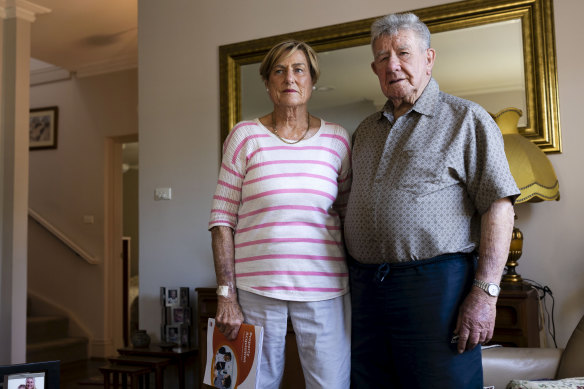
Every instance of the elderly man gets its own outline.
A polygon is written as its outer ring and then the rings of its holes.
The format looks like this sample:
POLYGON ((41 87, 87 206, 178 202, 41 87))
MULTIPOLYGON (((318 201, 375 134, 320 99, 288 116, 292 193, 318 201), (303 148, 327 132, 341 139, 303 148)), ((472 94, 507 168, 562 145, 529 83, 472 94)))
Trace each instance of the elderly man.
POLYGON ((431 73, 436 54, 430 46, 429 29, 414 14, 397 14, 378 19, 372 26, 373 71, 378 77, 382 91, 388 99, 382 111, 365 118, 354 134, 353 159, 353 181, 345 225, 345 236, 350 259, 350 282, 352 298, 352 388, 482 388, 481 344, 492 338, 499 284, 509 248, 513 222, 513 202, 519 193, 506 161, 501 133, 487 112, 476 104, 441 92, 431 73))

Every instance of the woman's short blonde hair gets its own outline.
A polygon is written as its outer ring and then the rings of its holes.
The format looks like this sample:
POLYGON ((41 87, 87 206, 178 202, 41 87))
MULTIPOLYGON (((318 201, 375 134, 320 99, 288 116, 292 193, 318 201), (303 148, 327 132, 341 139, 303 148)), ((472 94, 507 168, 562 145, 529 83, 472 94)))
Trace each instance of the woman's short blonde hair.
POLYGON ((291 55, 298 50, 302 50, 304 53, 307 59, 313 84, 316 84, 320 74, 318 59, 316 52, 307 44, 305 42, 293 40, 288 40, 277 44, 271 48, 262 61, 259 71, 263 81, 268 81, 271 72, 273 68, 279 60, 284 59, 291 55))

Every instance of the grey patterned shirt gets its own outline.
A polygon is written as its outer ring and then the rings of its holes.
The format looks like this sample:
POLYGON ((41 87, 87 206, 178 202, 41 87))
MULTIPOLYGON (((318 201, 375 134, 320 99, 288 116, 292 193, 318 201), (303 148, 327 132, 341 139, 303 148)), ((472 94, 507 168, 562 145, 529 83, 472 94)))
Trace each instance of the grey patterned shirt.
POLYGON ((348 250, 352 257, 363 263, 403 262, 430 258, 441 254, 472 251, 478 247, 480 236, 480 217, 494 201, 506 197, 514 201, 519 192, 508 166, 500 130, 487 112, 475 103, 441 92, 436 81, 432 78, 422 94, 408 113, 394 121, 391 102, 387 102, 383 110, 368 117, 360 124, 354 135, 353 150, 353 181, 345 223, 345 237, 348 250))

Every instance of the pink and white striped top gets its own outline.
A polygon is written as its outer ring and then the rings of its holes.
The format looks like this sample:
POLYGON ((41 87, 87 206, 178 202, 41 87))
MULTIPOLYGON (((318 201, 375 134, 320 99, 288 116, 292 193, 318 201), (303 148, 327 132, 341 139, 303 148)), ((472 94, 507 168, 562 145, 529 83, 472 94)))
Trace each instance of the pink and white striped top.
POLYGON ((344 216, 351 183, 350 141, 347 131, 337 124, 321 122, 320 130, 312 137, 293 145, 285 144, 256 119, 238 123, 231 131, 223 146, 223 159, 212 207, 209 228, 216 226, 227 226, 234 229, 236 283, 238 288, 272 298, 295 301, 318 301, 340 296, 348 292, 348 275, 342 238, 341 220, 344 216))

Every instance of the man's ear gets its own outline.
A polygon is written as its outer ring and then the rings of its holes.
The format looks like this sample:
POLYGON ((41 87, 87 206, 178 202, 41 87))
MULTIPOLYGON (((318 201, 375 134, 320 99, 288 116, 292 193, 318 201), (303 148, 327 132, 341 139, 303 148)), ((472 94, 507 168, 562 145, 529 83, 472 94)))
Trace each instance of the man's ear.
POLYGON ((426 50, 427 68, 427 74, 430 75, 431 75, 432 69, 435 62, 436 54, 435 50, 432 48, 430 48, 426 50))
POLYGON ((375 62, 373 62, 375 61, 371 62, 371 68, 373 72, 373 73, 377 75, 377 71, 375 66, 375 62))

